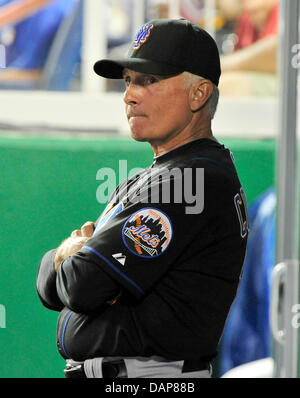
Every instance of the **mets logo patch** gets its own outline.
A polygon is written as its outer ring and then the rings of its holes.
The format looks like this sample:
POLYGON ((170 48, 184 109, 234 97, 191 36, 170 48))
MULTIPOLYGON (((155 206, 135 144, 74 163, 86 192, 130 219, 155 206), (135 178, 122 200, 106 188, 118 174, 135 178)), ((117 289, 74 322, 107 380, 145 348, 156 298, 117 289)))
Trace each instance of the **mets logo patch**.
POLYGON ((141 46, 144 42, 145 43, 150 35, 153 25, 151 24, 144 24, 138 32, 133 46, 134 50, 138 50, 141 46))
POLYGON ((136 255, 146 258, 152 258, 161 255, 167 248, 172 238, 172 227, 168 216, 159 210, 154 208, 144 208, 133 214, 124 225, 122 232, 123 241, 129 250, 136 255))

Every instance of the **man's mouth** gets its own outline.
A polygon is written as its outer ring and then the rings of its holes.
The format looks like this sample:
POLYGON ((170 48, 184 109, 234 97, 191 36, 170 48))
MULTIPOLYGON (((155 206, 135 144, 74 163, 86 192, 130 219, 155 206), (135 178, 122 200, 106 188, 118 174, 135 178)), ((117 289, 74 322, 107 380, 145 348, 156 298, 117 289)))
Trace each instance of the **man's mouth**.
POLYGON ((146 115, 145 114, 137 113, 129 113, 127 116, 128 120, 136 118, 146 117, 146 115))

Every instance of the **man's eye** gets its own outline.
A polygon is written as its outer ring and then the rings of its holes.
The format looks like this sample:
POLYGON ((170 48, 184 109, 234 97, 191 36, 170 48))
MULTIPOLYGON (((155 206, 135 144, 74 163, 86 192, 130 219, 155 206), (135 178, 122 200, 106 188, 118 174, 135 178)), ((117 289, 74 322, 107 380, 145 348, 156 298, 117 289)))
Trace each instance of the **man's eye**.
POLYGON ((128 77, 124 77, 125 86, 128 87, 130 83, 130 78, 128 77))
POLYGON ((125 86, 128 88, 131 82, 136 85, 144 87, 146 87, 159 81, 159 79, 154 76, 149 75, 142 75, 144 76, 139 76, 132 80, 129 76, 125 76, 124 78, 125 86))
POLYGON ((144 85, 148 85, 153 84, 159 81, 158 80, 156 77, 152 76, 146 76, 144 80, 144 85))

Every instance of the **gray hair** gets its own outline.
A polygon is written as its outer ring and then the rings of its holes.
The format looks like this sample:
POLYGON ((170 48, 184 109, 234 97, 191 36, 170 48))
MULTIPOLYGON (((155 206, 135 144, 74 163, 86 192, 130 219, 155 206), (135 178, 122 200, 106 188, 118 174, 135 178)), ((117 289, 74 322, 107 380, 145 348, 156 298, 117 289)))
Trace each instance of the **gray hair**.
MULTIPOLYGON (((213 90, 211 95, 207 102, 208 109, 208 113, 211 120, 214 118, 215 112, 216 112, 219 99, 219 91, 218 87, 214 84, 213 85, 213 90)), ((196 83, 201 80, 205 79, 206 78, 191 73, 189 72, 183 72, 183 76, 185 88, 187 89, 191 87, 194 83, 196 83)))

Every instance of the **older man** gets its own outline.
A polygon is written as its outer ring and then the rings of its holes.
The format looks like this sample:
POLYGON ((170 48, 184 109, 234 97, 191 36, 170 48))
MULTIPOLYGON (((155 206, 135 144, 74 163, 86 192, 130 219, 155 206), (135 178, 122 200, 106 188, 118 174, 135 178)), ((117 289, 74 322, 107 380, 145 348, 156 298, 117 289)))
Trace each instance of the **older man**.
POLYGON ((126 88, 124 96, 125 107, 132 136, 136 140, 149 142, 154 152, 153 164, 118 186, 105 210, 96 223, 88 222, 80 229, 74 231, 58 248, 46 253, 40 265, 37 283, 39 296, 46 307, 61 311, 58 322, 57 339, 59 352, 69 362, 65 371, 67 377, 210 377, 210 361, 214 358, 227 315, 236 293, 244 260, 248 230, 245 198, 230 152, 214 138, 211 129, 211 120, 217 107, 220 70, 219 54, 214 40, 201 28, 183 19, 175 20, 152 20, 141 28, 126 59, 97 61, 94 68, 99 75, 110 78, 124 79, 126 88))

